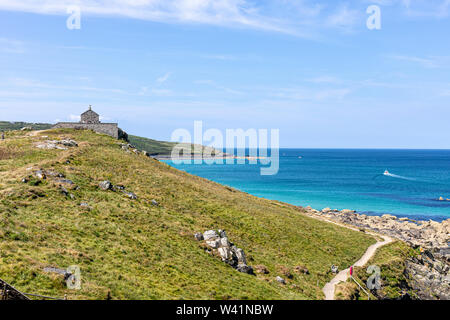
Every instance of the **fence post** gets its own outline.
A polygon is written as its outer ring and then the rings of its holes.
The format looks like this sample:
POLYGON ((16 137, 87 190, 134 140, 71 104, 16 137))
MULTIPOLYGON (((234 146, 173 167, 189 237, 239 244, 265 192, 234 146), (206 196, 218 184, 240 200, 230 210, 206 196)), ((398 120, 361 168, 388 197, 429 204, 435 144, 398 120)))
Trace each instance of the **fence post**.
POLYGON ((370 293, 363 288, 356 280, 353 276, 350 276, 350 277, 361 289, 362 290, 368 295, 368 300, 370 300, 370 293))

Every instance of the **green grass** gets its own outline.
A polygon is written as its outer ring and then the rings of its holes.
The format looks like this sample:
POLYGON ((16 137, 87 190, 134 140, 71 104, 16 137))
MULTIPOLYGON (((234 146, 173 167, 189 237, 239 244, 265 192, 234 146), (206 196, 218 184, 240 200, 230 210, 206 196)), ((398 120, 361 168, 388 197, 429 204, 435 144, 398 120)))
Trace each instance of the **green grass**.
MULTIPOLYGON (((154 155, 164 156, 171 155, 172 149, 179 143, 173 142, 159 141, 147 138, 130 135, 128 137, 129 142, 137 148, 141 150, 147 151, 149 154, 154 155)), ((201 152, 212 151, 211 155, 217 152, 221 153, 221 152, 210 147, 201 146, 201 152)), ((194 144, 186 144, 188 151, 190 146, 190 154, 193 155, 198 152, 194 144)))
POLYGON ((176 143, 171 142, 159 141, 151 139, 135 136, 130 134, 128 137, 129 142, 137 148, 141 150, 144 150, 153 155, 169 155, 176 143))
MULTIPOLYGON (((354 268, 354 277, 367 289, 366 284, 368 279, 371 275, 367 273, 368 266, 373 265, 380 267, 381 273, 381 289, 375 292, 378 299, 389 299, 391 300, 400 299, 407 293, 414 298, 415 294, 409 288, 407 284, 407 280, 404 274, 405 266, 405 261, 410 257, 419 254, 405 243, 400 241, 396 241, 378 249, 373 258, 362 268, 358 267, 354 268)), ((347 283, 339 285, 339 287, 336 291, 336 297, 340 299, 367 299, 367 295, 363 292, 350 280, 347 283)))
POLYGON ((375 240, 368 235, 310 218, 294 206, 251 196, 175 169, 165 164, 142 155, 127 153, 120 148, 120 142, 109 137, 88 131, 62 129, 45 131, 34 137, 22 132, 10 132, 5 141, 0 141, 0 148, 20 151, 20 155, 0 160, 0 277, 22 291, 59 297, 67 294, 69 299, 104 299, 110 290, 113 299, 323 299, 322 286, 331 279, 330 265, 335 264, 345 268, 354 263, 375 240), (271 272, 267 275, 253 276, 237 272, 206 252, 200 243, 194 240, 193 234, 209 229, 225 229, 232 242, 245 251, 250 265, 264 265, 271 272), (36 186, 34 182, 22 183, 21 179, 30 175, 30 167, 58 170, 80 187, 69 191, 76 197, 71 199, 60 192, 59 186, 50 179, 36 186), (82 290, 67 290, 61 276, 44 272, 43 268, 48 266, 65 268, 70 265, 79 265, 82 273, 82 290), (38 140, 72 138, 79 142, 79 147, 66 150, 40 150, 33 146, 38 140), (138 200, 130 200, 119 193, 100 191, 97 184, 107 179, 116 184, 121 184, 138 195, 138 200), (295 276, 283 286, 274 280, 281 270, 288 270, 295 276), (294 268, 299 265, 305 266, 311 271, 309 275, 295 273, 294 268), (86 201, 91 208, 90 212, 79 205, 86 201), (151 205, 153 199, 159 202, 159 206, 151 205))
MULTIPOLYGON (((142 137, 130 135, 128 137, 129 142, 137 148, 141 150, 145 150, 152 155, 170 155, 174 146, 178 143, 172 142, 160 141, 142 137)), ((0 132, 4 131, 8 131, 19 130, 25 127, 29 127, 35 130, 44 130, 51 129, 52 124, 40 123, 14 122, 4 121, 0 121, 0 132)), ((194 148, 192 145, 192 150, 194 153, 194 148)))
POLYGON ((0 131, 4 131, 19 130, 25 127, 30 127, 34 130, 42 130, 49 129, 53 126, 51 124, 41 123, 36 123, 16 122, 0 121, 0 131))

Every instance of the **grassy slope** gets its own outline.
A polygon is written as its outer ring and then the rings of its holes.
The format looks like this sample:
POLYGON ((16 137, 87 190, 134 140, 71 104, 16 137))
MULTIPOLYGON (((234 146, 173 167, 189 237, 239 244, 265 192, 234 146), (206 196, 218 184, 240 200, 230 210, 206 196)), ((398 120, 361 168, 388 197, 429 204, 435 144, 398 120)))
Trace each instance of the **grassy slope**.
MULTIPOLYGON (((130 143, 136 147, 141 150, 147 151, 150 155, 158 155, 163 156, 171 155, 173 148, 179 143, 173 142, 159 141, 147 138, 129 135, 128 139, 130 143)), ((211 147, 197 145, 200 152, 207 152, 214 154, 217 152, 221 153, 220 151, 216 150, 211 147)), ((190 154, 192 155, 196 154, 197 150, 194 144, 184 144, 188 151, 190 147, 190 154)), ((205 153, 203 154, 209 154, 205 153)))
POLYGON ((35 130, 42 130, 51 128, 52 124, 40 123, 36 123, 16 122, 0 121, 0 131, 20 130, 21 129, 25 127, 30 127, 35 130))
MULTIPOLYGON (((366 271, 368 266, 373 265, 379 266, 381 270, 382 287, 377 293, 378 297, 384 299, 400 299, 405 292, 403 292, 407 280, 404 275, 405 261, 408 257, 418 254, 405 243, 400 241, 396 241, 378 249, 374 257, 363 268, 355 268, 354 275, 360 283, 366 283, 369 276, 366 271)), ((367 295, 359 290, 356 284, 351 281, 339 285, 336 291, 336 297, 339 299, 367 299, 367 295)), ((409 291, 407 292, 413 297, 415 296, 413 292, 409 291)))
MULTIPOLYGON (((173 148, 177 143, 172 142, 160 141, 138 136, 129 135, 129 142, 136 147, 141 150, 145 150, 152 155, 170 155, 173 148)), ((13 122, 4 121, 0 121, 0 131, 6 131, 19 130, 25 127, 30 127, 34 130, 44 130, 49 129, 53 126, 52 124, 40 123, 13 122)))
MULTIPOLYGON (((159 154, 166 155, 170 154, 172 149, 176 144, 172 142, 159 141, 147 138, 129 135, 129 142, 141 150, 145 150, 151 154, 159 154)), ((25 127, 30 127, 34 130, 44 130, 52 128, 52 124, 40 123, 13 122, 5 121, 0 121, 0 131, 8 131, 19 130, 25 127)))
POLYGON ((66 150, 42 150, 32 147, 33 143, 45 139, 25 132, 9 132, 5 141, 0 141, 0 211, 0 277, 23 291, 61 297, 66 293, 69 299, 104 299, 110 289, 113 299, 323 299, 321 288, 332 276, 328 271, 331 264, 347 267, 359 258, 374 239, 367 235, 313 219, 304 215, 292 206, 251 196, 177 170, 150 158, 121 150, 116 139, 86 131, 51 130, 40 134, 52 138, 71 137, 79 142, 79 147, 66 150), (265 265, 270 271, 269 275, 255 277, 237 272, 206 252, 193 238, 193 233, 218 228, 226 230, 231 241, 246 252, 250 265, 265 265), (72 200, 60 193, 57 185, 50 181, 34 187, 19 181, 30 173, 25 169, 31 167, 48 169, 52 168, 63 173, 81 188, 72 191, 76 198, 72 200), (84 284, 79 291, 67 290, 60 276, 43 272, 43 267, 50 266, 65 268, 70 265, 80 265, 84 284), (127 186, 127 190, 135 192, 139 198, 133 201, 118 193, 101 191, 96 186, 104 179, 127 186), (274 280, 284 266, 295 276, 284 286, 274 280), (295 274, 292 269, 298 265, 304 265, 310 270, 311 275, 295 274), (86 201, 93 209, 88 212, 78 205, 86 201), (156 208, 149 203, 154 198, 161 204, 156 208))
POLYGON ((130 143, 139 149, 144 150, 148 152, 153 155, 156 154, 162 154, 166 155, 170 154, 172 150, 176 143, 170 142, 161 141, 130 135, 129 135, 128 139, 130 143))

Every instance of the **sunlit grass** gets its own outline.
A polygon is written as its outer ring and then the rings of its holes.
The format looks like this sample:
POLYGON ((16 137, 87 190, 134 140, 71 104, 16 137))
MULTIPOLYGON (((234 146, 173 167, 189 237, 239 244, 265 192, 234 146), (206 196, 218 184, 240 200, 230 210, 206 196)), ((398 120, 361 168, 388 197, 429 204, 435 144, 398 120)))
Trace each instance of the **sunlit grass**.
POLYGON ((91 132, 64 129, 47 131, 39 134, 50 138, 33 137, 21 132, 10 133, 7 140, 0 142, 0 148, 17 145, 22 155, 0 161, 0 277, 23 291, 59 297, 67 294, 69 299, 105 299, 110 291, 113 299, 323 299, 321 287, 333 277, 329 270, 332 264, 345 268, 354 263, 375 240, 367 235, 307 217, 296 207, 234 191, 213 182, 179 171, 153 159, 122 150, 117 140, 91 132), (194 232, 202 232, 209 229, 225 229, 231 241, 246 251, 249 265, 264 265, 271 272, 267 275, 251 276, 237 272, 206 252, 193 237, 194 232), (58 170, 80 188, 68 190, 76 197, 71 199, 60 192, 59 185, 50 180, 37 186, 23 183, 21 179, 31 174, 30 167, 58 170), (71 265, 79 265, 82 273, 82 290, 67 290, 61 276, 44 272, 43 268, 49 266, 65 268, 71 265), (32 146, 39 140, 73 137, 81 146, 67 150, 41 150, 32 146), (98 183, 105 180, 126 186, 127 190, 137 194, 138 200, 130 200, 120 193, 99 190, 98 183), (283 286, 274 280, 280 269, 289 269, 294 276, 283 286), (299 265, 305 266, 311 271, 309 275, 295 273, 294 268, 299 265), (79 205, 83 202, 88 203, 90 210, 79 205), (154 198, 160 206, 151 205, 154 198))

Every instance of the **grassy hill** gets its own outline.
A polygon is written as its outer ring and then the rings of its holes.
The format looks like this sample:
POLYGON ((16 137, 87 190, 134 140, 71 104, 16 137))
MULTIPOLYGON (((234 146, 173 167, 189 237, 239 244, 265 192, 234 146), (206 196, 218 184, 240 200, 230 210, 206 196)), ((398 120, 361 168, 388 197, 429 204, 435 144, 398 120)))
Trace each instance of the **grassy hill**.
MULTIPOLYGON (((172 142, 160 141, 142 137, 130 135, 128 137, 130 143, 138 148, 138 149, 147 151, 150 155, 170 155, 173 148, 177 143, 172 142)), ((42 123, 13 122, 5 121, 0 121, 0 131, 8 131, 19 130, 25 127, 29 127, 35 130, 44 130, 52 128, 52 124, 42 123)))
POLYGON ((176 144, 177 143, 171 142, 159 141, 147 138, 135 136, 130 134, 128 137, 129 142, 140 150, 144 150, 153 155, 169 155, 176 144))
MULTIPOLYGON (((173 142, 159 141, 147 138, 130 135, 128 137, 129 142, 136 147, 141 150, 147 151, 150 155, 167 156, 171 155, 172 149, 179 143, 173 142)), ((203 154, 223 154, 223 152, 214 148, 206 146, 200 146, 202 148, 197 150, 202 150, 203 154)), ((197 151, 194 144, 185 144, 191 151, 191 155, 195 155, 197 151)))
POLYGON ((15 131, 7 132, 6 139, 0 142, 0 277, 23 292, 62 297, 67 294, 68 299, 105 299, 110 291, 112 299, 323 299, 322 286, 331 279, 330 267, 333 263, 343 269, 356 261, 375 240, 367 235, 308 217, 299 208, 286 204, 255 197, 175 169, 154 159, 122 150, 119 141, 107 136, 85 131, 61 129, 34 133, 15 131), (255 276, 239 273, 205 250, 202 244, 194 239, 193 234, 211 229, 225 229, 232 242, 245 251, 249 265, 264 265, 271 273, 255 276), (80 265, 82 276, 82 290, 68 290, 60 275, 43 271, 45 267, 66 268, 71 265, 80 265), (73 181, 75 185, 63 185, 70 194, 64 193, 59 182, 52 178, 40 181, 30 175, 37 169, 53 170, 73 181), (71 138, 78 142, 78 147, 70 147, 66 150, 48 150, 35 147, 47 139, 71 138), (122 186, 137 195, 137 200, 130 199, 118 192, 100 190, 98 185, 103 179, 122 186), (296 266, 308 267, 309 274, 294 272, 296 266), (278 283, 275 279, 279 275, 286 279, 286 285, 278 283), (151 200, 156 200, 160 205, 154 206, 151 200), (20 181, 29 176, 27 183, 20 181))
POLYGON ((0 121, 0 131, 4 131, 19 130, 25 127, 29 127, 33 129, 34 130, 41 130, 50 129, 52 125, 51 124, 41 123, 36 123, 16 122, 0 121))

